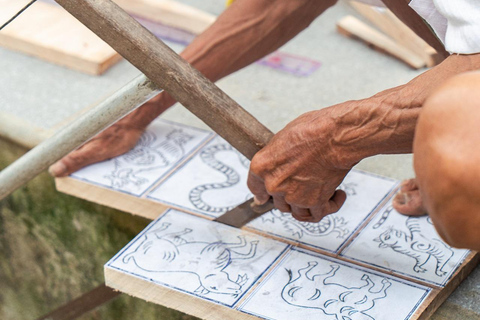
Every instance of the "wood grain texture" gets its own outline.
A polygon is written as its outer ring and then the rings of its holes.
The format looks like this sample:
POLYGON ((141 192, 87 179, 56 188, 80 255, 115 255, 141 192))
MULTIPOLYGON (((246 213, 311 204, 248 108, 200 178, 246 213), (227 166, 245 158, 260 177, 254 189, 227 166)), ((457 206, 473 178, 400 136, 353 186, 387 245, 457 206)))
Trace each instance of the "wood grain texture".
POLYGON ((143 27, 119 7, 109 0, 103 1, 87 0, 83 1, 57 0, 57 2, 99 36, 161 88, 164 89, 249 159, 267 143, 273 135, 268 129, 216 86, 143 27))
POLYGON ((151 220, 155 219, 163 213, 168 207, 158 203, 143 198, 139 198, 134 196, 80 181, 76 179, 68 177, 56 178, 55 181, 56 187, 58 191, 96 203, 134 214, 151 220))
POLYGON ((173 27, 190 32, 194 34, 200 34, 216 21, 216 16, 185 4, 169 0, 113 0, 128 13, 173 27))
POLYGON ((425 66, 425 61, 420 57, 411 51, 400 45, 391 39, 353 16, 346 16, 337 22, 337 30, 343 35, 364 41, 368 45, 375 49, 388 54, 404 62, 411 67, 415 69, 421 68, 425 66))
MULTIPOLYGON (((117 62, 121 60, 121 56, 115 52, 112 48, 61 8, 45 3, 37 2, 24 12, 0 33, 0 45, 8 49, 27 54, 55 64, 86 73, 96 75, 102 73, 117 62)), ((0 21, 5 21, 17 11, 19 7, 17 1, 0 0, 0 21)))
POLYGON ((164 286, 160 286, 148 281, 134 277, 112 268, 105 267, 104 274, 105 272, 106 285, 128 294, 132 296, 137 297, 150 302, 158 304, 204 319, 218 320, 233 319, 244 320, 259 319, 223 305, 218 304, 207 300, 198 298, 164 286))
POLYGON ((413 31, 420 37, 423 39, 439 53, 439 59, 443 60, 450 55, 446 50, 442 42, 438 39, 434 33, 421 17, 407 4, 411 1, 409 0, 381 0, 385 5, 402 21, 413 31))

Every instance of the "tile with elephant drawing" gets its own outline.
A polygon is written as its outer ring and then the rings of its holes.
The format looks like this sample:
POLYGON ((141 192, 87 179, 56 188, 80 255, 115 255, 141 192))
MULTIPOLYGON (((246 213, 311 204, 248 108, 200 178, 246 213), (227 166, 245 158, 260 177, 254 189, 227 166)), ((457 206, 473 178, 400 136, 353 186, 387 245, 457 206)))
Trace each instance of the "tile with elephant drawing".
MULTIPOLYGON (((257 280, 290 246, 280 242, 172 209, 171 209, 152 223, 105 265, 105 269, 113 269, 131 277, 142 279, 146 282, 160 287, 173 289, 186 294, 228 306, 233 306, 257 280)), ((106 283, 110 285, 108 273, 106 270, 106 283)))
POLYGON ((265 319, 286 320, 294 319, 359 320, 405 320, 411 317, 429 294, 430 289, 413 283, 392 277, 342 261, 293 248, 283 259, 239 306, 240 311, 265 319))
POLYGON ((398 181, 391 179, 356 170, 352 170, 345 178, 339 188, 345 191, 347 195, 347 199, 341 209, 336 213, 325 217, 319 223, 301 222, 297 221, 289 214, 274 210, 266 214, 251 222, 248 226, 267 233, 328 251, 337 252, 341 247, 354 233, 365 220, 379 205, 396 186, 398 181))
POLYGON ((429 216, 411 217, 405 216, 400 214, 392 208, 391 199, 375 216, 353 241, 341 254, 346 257, 397 273, 437 285, 444 285, 468 255, 469 251, 450 247, 440 237, 436 231, 429 216))
POLYGON ((88 166, 72 174, 71 177, 107 188, 138 196, 140 196, 208 139, 213 136, 212 132, 160 119, 155 121, 149 126, 133 149, 122 155, 112 159, 88 166))
POLYGON ((212 217, 217 217, 245 201, 252 196, 247 186, 247 180, 249 164, 248 160, 223 139, 217 136, 203 147, 191 158, 147 195, 148 198, 170 206, 212 217))

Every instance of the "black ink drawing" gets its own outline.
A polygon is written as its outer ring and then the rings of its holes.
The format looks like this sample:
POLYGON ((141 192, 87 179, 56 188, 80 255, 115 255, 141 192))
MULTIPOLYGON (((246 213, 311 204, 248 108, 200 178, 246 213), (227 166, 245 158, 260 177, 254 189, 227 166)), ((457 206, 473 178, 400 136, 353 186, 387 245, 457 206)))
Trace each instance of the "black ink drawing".
MULTIPOLYGON (((424 267, 431 258, 436 260, 435 274, 440 277, 446 276, 447 272, 443 270, 445 266, 454 254, 450 247, 440 240, 435 238, 429 238, 425 236, 431 230, 422 230, 424 227, 421 222, 422 217, 408 217, 406 221, 406 226, 410 232, 406 232, 390 227, 373 240, 379 243, 379 248, 389 248, 398 253, 403 254, 415 260, 415 264, 413 270, 417 273, 423 273, 428 270, 424 267)), ((430 219, 425 220, 431 224, 430 219)), ((383 221, 387 218, 381 217, 383 221)), ((392 211, 387 209, 386 212, 392 211)))
POLYGON ((142 172, 149 171, 167 167, 181 159, 185 155, 184 145, 194 137, 185 133, 179 129, 175 129, 166 135, 165 139, 157 143, 157 137, 154 133, 147 131, 143 134, 136 146, 131 150, 125 154, 114 159, 114 169, 109 175, 103 176, 111 181, 111 186, 115 188, 123 188, 131 184, 138 186, 148 183, 148 179, 136 175, 142 172))
POLYGON ((220 241, 214 242, 188 241, 181 236, 191 233, 192 229, 185 228, 183 231, 169 231, 170 223, 162 223, 161 227, 144 235, 143 240, 134 251, 129 253, 123 258, 123 263, 128 264, 131 260, 141 269, 148 272, 163 273, 187 273, 195 275, 200 285, 194 292, 200 295, 206 295, 210 293, 230 295, 236 297, 242 293, 242 289, 249 279, 247 274, 238 274, 234 281, 228 270, 230 264, 238 260, 246 260, 254 258, 256 254, 258 241, 247 241, 244 236, 238 236, 238 243, 228 243, 220 241))
POLYGON ((204 163, 213 169, 220 172, 226 176, 226 181, 219 183, 209 183, 200 185, 191 190, 189 194, 189 200, 197 209, 211 213, 223 213, 235 207, 235 205, 231 206, 214 206, 216 205, 206 203, 202 198, 202 194, 207 191, 228 188, 237 185, 240 180, 240 176, 235 169, 217 160, 215 156, 218 152, 225 151, 235 152, 238 156, 241 164, 247 169, 249 165, 249 160, 235 150, 233 147, 227 144, 218 144, 207 148, 200 152, 200 157, 204 163))
MULTIPOLYGON (((277 223, 277 221, 282 224, 285 230, 298 239, 302 239, 304 235, 314 237, 321 237, 336 233, 338 238, 344 238, 350 231, 345 227, 349 223, 344 220, 344 218, 333 215, 329 215, 325 217, 318 223, 305 222, 301 222, 293 218, 290 213, 284 213, 274 209, 270 214, 264 215, 261 218, 263 223, 277 223)), ((356 189, 357 185, 354 183, 342 183, 338 188, 345 191, 349 197, 357 195, 356 189)))
POLYGON ((291 235, 300 239, 304 236, 319 237, 326 236, 336 232, 338 238, 343 238, 350 232, 345 227, 347 223, 342 217, 338 217, 333 215, 329 215, 325 217, 318 223, 306 222, 297 221, 290 213, 284 213, 276 209, 261 217, 263 223, 281 223, 287 232, 289 232, 291 235))
POLYGON ((391 282, 385 278, 381 280, 382 285, 380 289, 374 291, 376 285, 366 273, 360 278, 366 283, 362 286, 356 287, 348 287, 342 284, 338 283, 333 279, 340 266, 336 265, 330 265, 331 270, 323 275, 314 271, 318 264, 316 261, 310 261, 307 266, 295 272, 287 269, 289 280, 282 290, 282 299, 289 304, 297 307, 318 309, 322 311, 327 315, 335 316, 337 320, 376 320, 366 313, 375 306, 375 301, 387 297, 387 289, 391 286, 391 282))

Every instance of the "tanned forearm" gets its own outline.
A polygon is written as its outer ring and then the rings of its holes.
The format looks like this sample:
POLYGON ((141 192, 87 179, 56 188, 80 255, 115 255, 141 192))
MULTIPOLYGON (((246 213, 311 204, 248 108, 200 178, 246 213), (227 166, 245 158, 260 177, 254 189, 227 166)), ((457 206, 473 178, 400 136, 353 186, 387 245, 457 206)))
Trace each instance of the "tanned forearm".
MULTIPOLYGON (((223 13, 219 16, 216 22, 192 42, 180 55, 212 81, 216 81, 254 62, 277 49, 303 30, 317 17, 336 2, 336 0, 237 0, 223 13)), ((164 107, 173 104, 175 100, 166 94, 160 94, 157 99, 159 103, 146 105, 130 116, 129 123, 139 124, 143 126, 149 123, 164 111, 164 107)))
POLYGON ((367 157, 379 154, 410 153, 412 149, 413 138, 418 117, 422 107, 426 99, 434 89, 441 85, 444 81, 462 72, 480 69, 480 54, 474 55, 452 55, 439 65, 426 72, 404 85, 384 91, 370 98, 340 105, 331 115, 333 122, 337 124, 332 132, 332 142, 334 149, 343 150, 337 153, 339 155, 338 163, 347 168, 367 157))

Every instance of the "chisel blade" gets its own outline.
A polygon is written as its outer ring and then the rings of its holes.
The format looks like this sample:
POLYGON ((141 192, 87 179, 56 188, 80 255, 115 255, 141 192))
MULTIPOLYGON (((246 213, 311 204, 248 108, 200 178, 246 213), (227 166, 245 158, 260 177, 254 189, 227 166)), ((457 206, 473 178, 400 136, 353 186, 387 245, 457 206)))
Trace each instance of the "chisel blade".
POLYGON ((262 205, 254 205, 253 197, 245 202, 236 207, 217 218, 214 221, 218 222, 235 227, 239 228, 243 226, 249 222, 259 217, 263 214, 273 209, 274 208, 273 201, 271 197, 269 201, 262 205))

